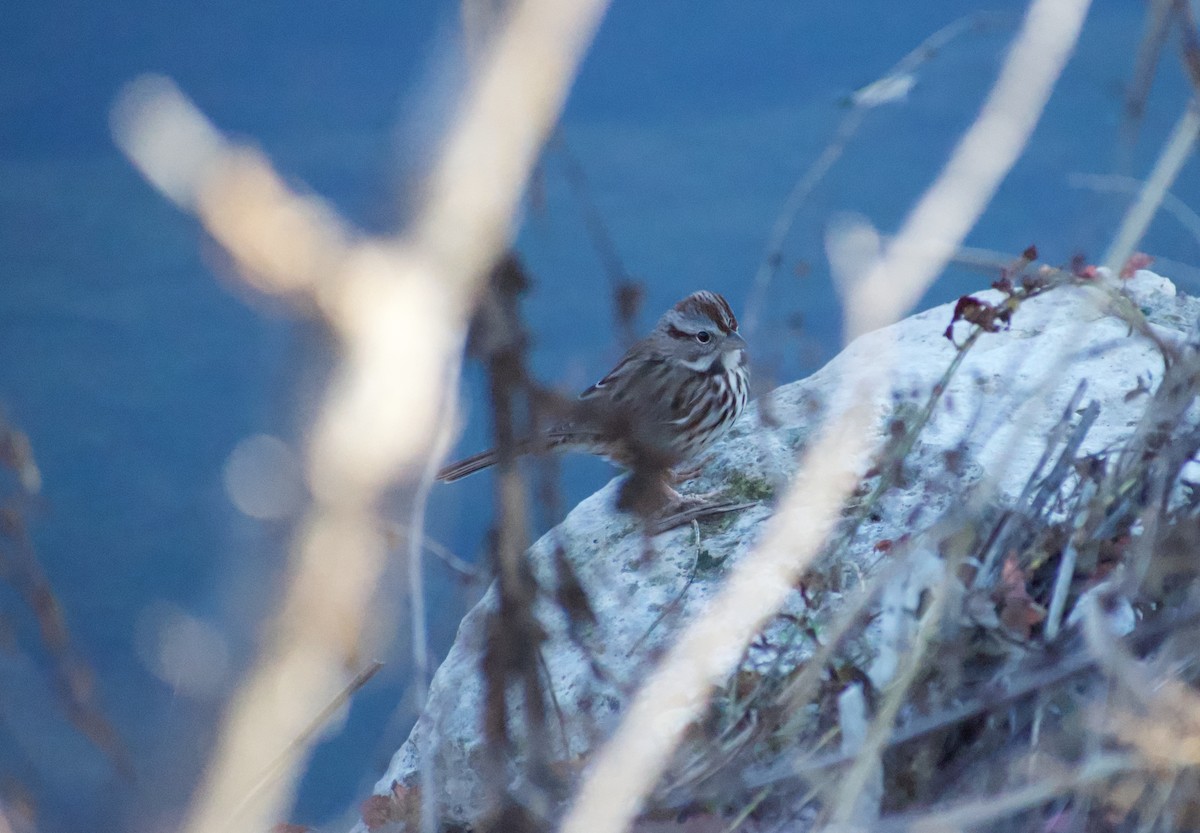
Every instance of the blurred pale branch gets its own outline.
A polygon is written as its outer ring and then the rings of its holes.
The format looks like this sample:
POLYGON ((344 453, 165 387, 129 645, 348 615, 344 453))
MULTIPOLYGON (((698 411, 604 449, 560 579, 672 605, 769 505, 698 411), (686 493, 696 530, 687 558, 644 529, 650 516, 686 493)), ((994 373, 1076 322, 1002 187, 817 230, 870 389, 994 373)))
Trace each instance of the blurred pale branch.
POLYGON ((1190 156, 1200 133, 1200 110, 1193 99, 1186 106, 1162 150, 1148 179, 1138 193, 1137 198, 1127 211, 1119 231, 1104 258, 1104 265, 1117 274, 1133 253, 1137 244, 1143 237, 1158 209, 1168 195, 1168 190, 1190 156))
POLYGON ((261 655, 229 707, 214 754, 185 829, 195 833, 267 828, 282 816, 312 740, 304 729, 345 684, 346 662, 353 657, 387 553, 387 532, 378 514, 386 490, 397 484, 409 485, 411 516, 418 517, 424 488, 453 428, 452 407, 465 328, 488 269, 507 244, 527 176, 566 96, 575 71, 607 5, 603 0, 526 0, 512 4, 494 40, 485 48, 425 188, 418 217, 401 237, 373 241, 351 231, 322 200, 290 191, 260 153, 228 142, 166 78, 143 78, 130 85, 113 111, 116 140, 151 182, 183 208, 196 214, 212 236, 230 252, 248 282, 321 312, 341 339, 340 357, 306 448, 306 472, 314 503, 297 532, 285 594, 261 655), (279 775, 247 796, 286 749, 279 775))
MULTIPOLYGON (((1071 187, 1091 190, 1096 192, 1140 195, 1146 184, 1136 178, 1114 174, 1070 173, 1067 177, 1067 184, 1071 187)), ((1161 208, 1172 216, 1192 235, 1196 242, 1200 246, 1200 216, 1187 204, 1172 193, 1163 192, 1161 208)))
MULTIPOLYGON (((688 725, 703 713, 712 685, 726 675, 760 627, 779 607, 832 528, 842 501, 857 481, 856 466, 865 457, 874 417, 867 394, 887 380, 893 356, 883 356, 859 378, 843 382, 843 393, 851 402, 837 419, 829 420, 806 454, 795 483, 764 530, 762 542, 735 569, 707 612, 690 624, 637 695, 612 740, 600 751, 564 824, 565 833, 608 833, 627 829, 688 725)), ((861 279, 847 288, 847 331, 851 336, 890 324, 912 304, 948 262, 1023 149, 1076 42, 1089 6, 1088 0, 1034 0, 989 99, 940 176, 912 212, 897 237, 861 279)))

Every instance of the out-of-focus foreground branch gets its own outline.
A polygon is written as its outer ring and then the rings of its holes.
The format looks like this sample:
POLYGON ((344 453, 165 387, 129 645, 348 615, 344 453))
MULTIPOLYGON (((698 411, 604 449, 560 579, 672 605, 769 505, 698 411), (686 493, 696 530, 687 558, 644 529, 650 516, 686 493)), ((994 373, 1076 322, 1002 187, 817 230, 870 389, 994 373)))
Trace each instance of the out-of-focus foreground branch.
MULTIPOLYGON (((71 637, 61 604, 34 547, 27 521, 29 511, 41 490, 42 476, 27 435, 0 414, 0 586, 9 585, 32 614, 37 626, 38 648, 47 657, 50 674, 65 715, 75 728, 107 756, 116 771, 125 779, 133 779, 133 764, 123 741, 100 707, 94 692, 93 673, 71 637)), ((0 833, 4 833, 6 821, 0 805, 0 833)))
MULTIPOLYGON (((565 823, 564 833, 612 833, 627 829, 689 724, 701 716, 713 685, 729 672, 766 619, 773 614, 823 543, 852 487, 873 435, 870 391, 887 380, 895 356, 887 355, 841 386, 849 405, 825 425, 803 460, 796 484, 782 500, 758 547, 737 566, 707 611, 690 624, 639 693, 610 743, 600 752, 565 823)), ((916 206, 895 240, 874 260, 858 259, 867 269, 846 287, 847 331, 852 336, 887 325, 913 304, 954 254, 1023 149, 1076 42, 1089 6, 1088 0, 1034 0, 985 108, 954 152, 942 174, 916 206)))
POLYGON ((353 232, 318 198, 294 194, 256 151, 230 143, 164 78, 143 78, 130 85, 112 115, 116 140, 147 178, 181 207, 195 214, 254 286, 319 311, 342 340, 339 362, 308 438, 305 472, 314 500, 295 536, 285 592, 260 656, 230 704, 214 754, 184 829, 197 833, 265 829, 282 816, 311 743, 292 743, 345 683, 347 658, 353 656, 388 549, 378 511, 385 491, 397 483, 415 486, 427 477, 446 446, 464 331, 485 275, 510 238, 512 219, 530 170, 561 107, 582 56, 606 8, 605 0, 523 0, 516 2, 479 64, 429 178, 416 220, 394 240, 370 240, 353 232))

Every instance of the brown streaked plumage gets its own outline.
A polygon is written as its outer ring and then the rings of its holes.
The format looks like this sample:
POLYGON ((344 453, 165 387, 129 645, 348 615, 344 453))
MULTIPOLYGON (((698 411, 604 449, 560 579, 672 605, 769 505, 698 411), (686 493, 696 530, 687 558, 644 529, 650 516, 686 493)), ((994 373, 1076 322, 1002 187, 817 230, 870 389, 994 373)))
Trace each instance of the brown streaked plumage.
MULTIPOLYGON (((727 431, 743 410, 748 398, 748 372, 745 342, 738 333, 738 323, 727 301, 717 293, 699 290, 678 302, 660 318, 652 332, 630 348, 609 374, 580 394, 577 415, 566 423, 518 445, 519 454, 564 449, 596 454, 627 468, 648 467, 666 469, 692 459, 727 431)), ((439 479, 450 483, 495 464, 499 458, 493 449, 448 465, 437 474, 439 479)))

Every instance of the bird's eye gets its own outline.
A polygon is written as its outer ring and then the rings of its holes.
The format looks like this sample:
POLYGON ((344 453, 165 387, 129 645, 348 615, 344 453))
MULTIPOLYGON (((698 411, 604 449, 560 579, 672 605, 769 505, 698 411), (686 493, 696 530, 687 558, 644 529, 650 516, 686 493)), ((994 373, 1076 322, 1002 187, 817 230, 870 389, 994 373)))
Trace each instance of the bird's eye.
POLYGON ((700 330, 702 331, 697 332, 695 336, 696 340, 700 343, 705 344, 711 341, 711 336, 709 332, 704 330, 700 330))

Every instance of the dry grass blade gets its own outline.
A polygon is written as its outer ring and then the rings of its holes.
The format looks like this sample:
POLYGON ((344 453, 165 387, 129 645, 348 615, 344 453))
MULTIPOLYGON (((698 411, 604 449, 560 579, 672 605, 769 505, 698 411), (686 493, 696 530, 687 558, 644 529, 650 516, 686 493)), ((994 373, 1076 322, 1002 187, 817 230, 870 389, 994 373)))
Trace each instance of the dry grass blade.
MULTIPOLYGON (((1099 664, 1095 653, 1082 645, 1067 655, 1048 658, 1030 657, 1031 667, 1019 669, 1007 675, 1003 688, 917 719, 891 734, 884 750, 895 749, 988 714, 996 714, 1016 707, 1022 700, 1050 692, 1065 684, 1094 672, 1099 664)), ((841 751, 795 759, 789 757, 752 771, 742 780, 746 791, 774 788, 793 789, 796 784, 806 784, 854 762, 855 756, 841 751)), ((1145 625, 1130 636, 1131 648, 1143 651, 1159 645, 1172 632, 1193 627, 1200 618, 1200 610, 1192 609, 1145 625)))
POLYGON ((409 485, 410 517, 418 518, 423 487, 448 440, 450 410, 467 319, 492 262, 504 248, 529 170, 563 102, 580 59, 607 5, 603 0, 526 0, 513 4, 493 43, 482 57, 430 177, 416 221, 404 236, 392 241, 368 242, 349 232, 318 199, 293 194, 258 153, 233 146, 163 78, 134 84, 113 111, 117 140, 148 178, 176 202, 197 214, 215 239, 230 251, 244 275, 266 291, 285 295, 321 311, 342 339, 342 362, 335 372, 306 449, 306 472, 315 502, 297 533, 285 593, 261 656, 230 704, 213 757, 185 828, 194 833, 229 830, 235 825, 243 829, 265 829, 281 816, 311 741, 289 747, 303 732, 310 716, 336 695, 366 619, 387 552, 386 531, 377 513, 385 491, 398 481, 409 485), (292 749, 276 778, 241 807, 255 779, 283 749, 292 749))
POLYGON ((907 818, 890 820, 874 828, 875 833, 938 833, 942 831, 973 829, 990 821, 994 821, 1043 804, 1057 796, 1102 783, 1124 773, 1139 770, 1139 762, 1127 755, 1111 754, 1091 759, 1076 770, 1044 777, 1022 787, 988 798, 963 801, 953 806, 907 818))
MULTIPOLYGON (((689 625, 638 694, 610 743, 601 750, 563 826, 565 833, 609 833, 626 829, 657 780, 686 727, 705 707, 711 686, 729 672, 764 621, 778 609, 797 578, 815 556, 834 523, 843 500, 857 481, 857 466, 866 453, 875 417, 871 396, 888 378, 891 357, 884 357, 844 390, 852 403, 840 417, 826 424, 801 463, 801 474, 766 527, 760 545, 737 566, 705 614, 689 625)), ((990 99, 938 179, 914 210, 897 239, 849 298, 847 332, 854 335, 889 324, 914 302, 951 257, 1024 146, 1076 41, 1089 5, 1086 1, 1037 0, 1031 7, 990 99)))

